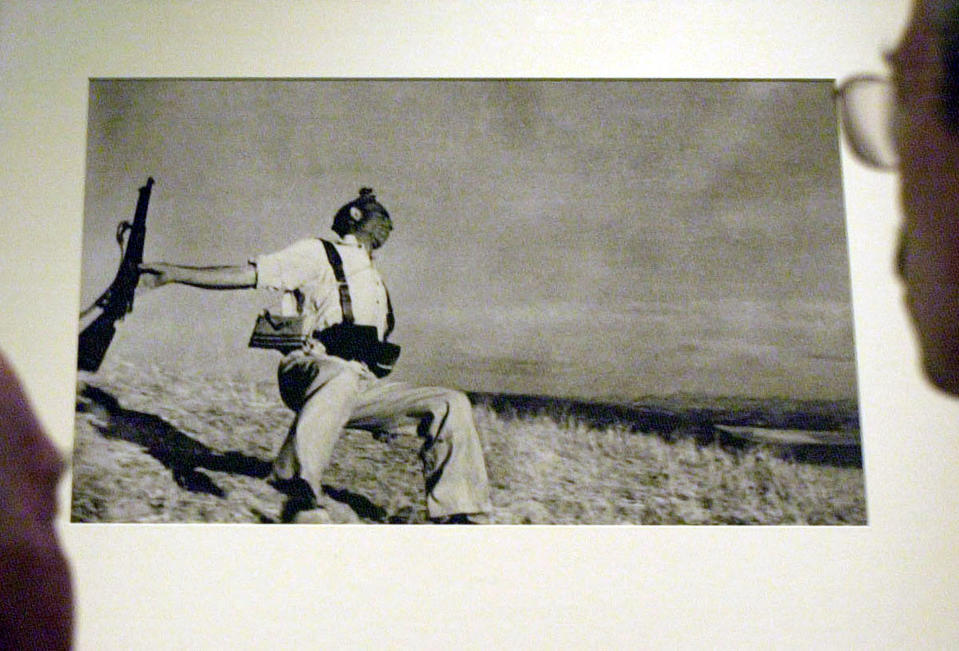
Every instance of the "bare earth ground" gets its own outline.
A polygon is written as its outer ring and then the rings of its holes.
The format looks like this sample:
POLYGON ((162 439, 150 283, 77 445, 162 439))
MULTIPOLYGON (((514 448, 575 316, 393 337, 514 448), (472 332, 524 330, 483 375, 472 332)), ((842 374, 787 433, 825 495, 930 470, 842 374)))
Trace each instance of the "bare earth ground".
MULTIPOLYGON (((605 422, 601 426, 575 416, 496 409, 483 399, 473 409, 485 450, 494 507, 492 524, 866 524, 864 477, 860 467, 805 463, 783 459, 771 449, 732 450, 693 436, 664 436, 636 431, 635 422, 605 422)), ((285 497, 264 481, 270 462, 286 434, 293 414, 281 404, 272 378, 259 383, 223 377, 212 371, 176 372, 158 366, 143 368, 108 358, 99 373, 81 377, 74 448, 72 519, 79 522, 279 522, 285 497)), ((326 476, 323 500, 336 522, 419 523, 426 521, 417 439, 400 437, 386 443, 360 431, 344 432, 326 476)), ((669 407, 680 415, 684 405, 674 402, 669 407)), ((755 413, 758 402, 747 405, 755 413)))

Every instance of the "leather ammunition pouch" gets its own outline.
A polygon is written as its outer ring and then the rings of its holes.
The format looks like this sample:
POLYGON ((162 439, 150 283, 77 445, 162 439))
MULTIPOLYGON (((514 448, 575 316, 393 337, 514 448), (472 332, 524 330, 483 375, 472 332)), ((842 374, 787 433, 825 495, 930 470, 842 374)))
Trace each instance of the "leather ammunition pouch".
POLYGON ((285 353, 301 347, 309 340, 312 333, 305 331, 305 319, 302 315, 290 316, 275 315, 265 309, 257 318, 249 343, 249 347, 275 349, 285 353))
POLYGON ((378 377, 383 377, 391 372, 400 352, 400 346, 386 342, 379 341, 376 327, 359 325, 351 323, 339 323, 320 331, 314 332, 314 337, 322 343, 328 354, 344 359, 362 361, 378 377))

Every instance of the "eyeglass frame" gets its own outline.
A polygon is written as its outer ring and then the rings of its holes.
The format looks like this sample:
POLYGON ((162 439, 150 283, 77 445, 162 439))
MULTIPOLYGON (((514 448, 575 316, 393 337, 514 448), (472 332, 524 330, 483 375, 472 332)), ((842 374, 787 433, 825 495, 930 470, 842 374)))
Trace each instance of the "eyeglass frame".
MULTIPOLYGON (((864 146, 865 142, 857 137, 857 134, 865 134, 868 130, 851 126, 859 124, 860 120, 854 117, 848 109, 850 105, 849 98, 850 90, 865 83, 882 85, 890 94, 894 92, 893 82, 888 76, 872 73, 860 73, 845 79, 834 89, 834 95, 838 108, 839 121, 847 143, 860 161, 873 168, 885 171, 890 171, 898 169, 899 162, 898 157, 893 161, 882 160, 872 155, 870 151, 878 148, 864 146)), ((873 115, 875 119, 885 120, 889 123, 884 126, 892 132, 896 113, 893 109, 889 115, 873 115)))

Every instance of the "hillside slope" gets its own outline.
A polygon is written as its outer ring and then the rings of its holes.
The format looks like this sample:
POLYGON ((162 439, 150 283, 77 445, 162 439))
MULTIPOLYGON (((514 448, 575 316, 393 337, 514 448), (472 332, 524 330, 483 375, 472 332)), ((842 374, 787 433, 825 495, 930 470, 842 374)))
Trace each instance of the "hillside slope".
MULTIPOLYGON (((862 469, 784 460, 764 447, 735 450, 691 436, 645 434, 628 421, 592 423, 571 413, 507 409, 488 398, 476 399, 474 414, 486 453, 494 507, 492 524, 866 524, 866 507, 862 469)), ((159 366, 144 368, 110 359, 97 374, 81 377, 76 423, 72 520, 80 522, 279 522, 285 497, 264 481, 272 457, 285 436, 293 415, 281 404, 272 381, 251 382, 218 375, 215 370, 175 371, 159 366)), ((421 523, 426 521, 418 452, 419 440, 403 437, 383 442, 362 431, 346 431, 340 440, 325 479, 324 501, 336 522, 421 523)))

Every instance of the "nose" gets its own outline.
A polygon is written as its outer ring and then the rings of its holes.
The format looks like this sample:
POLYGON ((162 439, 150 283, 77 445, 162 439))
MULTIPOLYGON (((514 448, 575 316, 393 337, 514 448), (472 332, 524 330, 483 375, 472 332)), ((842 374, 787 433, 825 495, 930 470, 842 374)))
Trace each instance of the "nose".
POLYGON ((0 354, 0 471, 8 473, 23 486, 23 504, 32 506, 38 517, 45 520, 53 519, 56 509, 56 487, 65 469, 65 464, 59 452, 36 419, 15 375, 0 354))
POLYGON ((57 513, 57 487, 66 467, 65 462, 58 449, 40 428, 36 428, 30 436, 31 443, 24 448, 24 477, 28 493, 25 497, 25 503, 31 505, 31 509, 40 522, 51 522, 57 513))
POLYGON ((42 432, 40 432, 36 453, 36 475, 39 482, 44 485, 49 485, 56 486, 65 471, 66 465, 64 460, 59 451, 48 437, 42 432))

